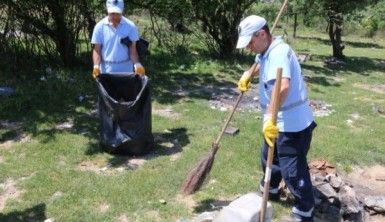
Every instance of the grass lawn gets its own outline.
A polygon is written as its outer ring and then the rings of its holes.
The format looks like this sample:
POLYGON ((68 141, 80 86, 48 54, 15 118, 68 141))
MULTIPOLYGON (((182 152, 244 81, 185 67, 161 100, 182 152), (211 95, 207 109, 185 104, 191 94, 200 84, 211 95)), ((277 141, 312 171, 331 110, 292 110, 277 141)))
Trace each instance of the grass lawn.
MULTIPOLYGON (((207 183, 201 190, 192 196, 184 197, 179 194, 180 186, 188 172, 202 156, 206 154, 220 131, 228 112, 210 108, 209 101, 212 95, 203 88, 234 86, 243 70, 253 61, 253 55, 243 62, 217 61, 193 54, 171 55, 154 50, 144 63, 150 76, 152 88, 153 131, 157 144, 154 152, 143 158, 134 159, 124 156, 111 155, 102 151, 98 144, 98 120, 96 113, 97 91, 88 69, 78 68, 48 72, 44 69, 31 77, 16 78, 7 73, 0 73, 0 86, 10 86, 16 89, 16 93, 8 97, 0 97, 0 221, 40 221, 50 218, 56 221, 172 221, 191 218, 198 213, 210 209, 210 204, 219 201, 230 201, 240 195, 257 190, 261 174, 259 155, 262 140, 260 114, 253 112, 237 112, 230 125, 240 128, 240 133, 234 137, 224 136, 207 183)), ((326 159, 341 170, 349 171, 357 165, 385 164, 385 146, 384 133, 385 116, 378 111, 385 111, 385 41, 352 37, 344 37, 346 65, 333 67, 325 66, 323 62, 332 52, 326 35, 311 33, 299 33, 299 38, 289 40, 297 53, 311 53, 311 59, 302 65, 304 74, 309 83, 309 98, 326 102, 334 112, 328 116, 316 118, 317 124, 308 160, 326 159)), ((291 206, 284 203, 273 203, 275 220, 290 212, 291 206)))

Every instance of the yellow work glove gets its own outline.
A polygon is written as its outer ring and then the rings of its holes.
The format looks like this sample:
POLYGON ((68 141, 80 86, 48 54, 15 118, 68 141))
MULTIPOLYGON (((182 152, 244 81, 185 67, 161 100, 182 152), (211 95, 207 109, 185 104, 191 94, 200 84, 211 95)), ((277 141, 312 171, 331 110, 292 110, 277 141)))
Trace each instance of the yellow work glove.
POLYGON ((135 63, 134 66, 134 73, 141 76, 144 75, 145 75, 145 68, 140 64, 142 63, 137 62, 139 63, 135 63))
POLYGON ((249 71, 245 71, 238 82, 238 88, 241 92, 245 92, 249 90, 251 87, 251 73, 249 71))
POLYGON ((93 78, 96 79, 100 74, 100 72, 99 65, 94 65, 92 73, 93 78))
POLYGON ((272 117, 265 117, 264 123, 263 126, 263 134, 266 141, 269 146, 270 147, 274 147, 274 145, 273 141, 278 138, 279 130, 277 126, 275 125, 274 124, 271 118, 272 117))

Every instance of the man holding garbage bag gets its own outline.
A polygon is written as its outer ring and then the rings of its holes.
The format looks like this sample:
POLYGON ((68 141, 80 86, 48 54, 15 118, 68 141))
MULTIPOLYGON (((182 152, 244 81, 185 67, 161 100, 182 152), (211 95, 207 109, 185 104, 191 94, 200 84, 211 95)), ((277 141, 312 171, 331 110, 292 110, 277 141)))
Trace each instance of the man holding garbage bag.
POLYGON ((124 4, 123 0, 106 0, 106 7, 108 15, 98 22, 94 28, 91 42, 93 45, 92 55, 93 65, 93 69, 92 74, 93 78, 97 78, 102 73, 134 73, 140 75, 145 75, 145 70, 139 61, 138 53, 136 47, 136 43, 139 39, 138 29, 132 21, 122 15, 124 8, 124 4))

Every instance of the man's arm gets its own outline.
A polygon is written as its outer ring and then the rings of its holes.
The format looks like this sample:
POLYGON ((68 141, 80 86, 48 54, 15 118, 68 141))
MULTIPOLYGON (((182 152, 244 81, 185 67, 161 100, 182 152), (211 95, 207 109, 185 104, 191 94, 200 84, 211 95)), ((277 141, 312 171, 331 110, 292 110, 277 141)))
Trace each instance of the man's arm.
POLYGON ((92 57, 94 68, 96 65, 99 66, 101 62, 101 45, 99 44, 94 44, 93 50, 92 53, 92 57))
POLYGON ((145 75, 145 70, 141 63, 140 64, 138 53, 136 47, 136 42, 132 42, 132 43, 129 49, 130 57, 131 60, 134 65, 134 73, 140 75, 145 75))
POLYGON ((130 58, 133 64, 135 64, 139 62, 139 58, 138 53, 136 47, 136 42, 132 42, 132 43, 129 48, 129 52, 130 58))

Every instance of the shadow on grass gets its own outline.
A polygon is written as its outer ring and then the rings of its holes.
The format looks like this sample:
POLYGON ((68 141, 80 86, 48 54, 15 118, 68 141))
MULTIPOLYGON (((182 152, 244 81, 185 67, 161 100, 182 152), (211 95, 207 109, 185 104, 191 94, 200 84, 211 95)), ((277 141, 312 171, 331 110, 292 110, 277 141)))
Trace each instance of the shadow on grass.
MULTIPOLYGON (((356 48, 370 48, 383 49, 384 47, 380 45, 375 43, 359 42, 343 40, 342 43, 356 48)), ((307 40, 313 40, 317 41, 322 44, 327 45, 331 45, 330 39, 326 39, 318 37, 299 36, 295 37, 298 39, 307 40)))
POLYGON ((199 202, 194 208, 194 213, 200 213, 208 211, 212 211, 219 210, 225 206, 229 205, 231 202, 232 201, 222 200, 218 200, 210 198, 211 199, 206 199, 199 202))
MULTIPOLYGON (((98 132, 99 120, 92 113, 96 110, 97 92, 95 84, 90 76, 88 68, 84 67, 70 70, 55 70, 49 73, 42 71, 27 79, 23 78, 9 82, 11 87, 15 88, 16 93, 9 97, 0 97, 1 107, 0 114, 0 120, 23 121, 24 125, 23 130, 34 137, 38 137, 44 143, 54 140, 57 134, 64 131, 56 128, 56 126, 70 120, 74 126, 66 131, 70 133, 83 135, 91 140, 89 154, 100 152, 93 141, 98 139, 98 132)), ((237 80, 243 68, 236 65, 241 60, 246 63, 246 56, 233 61, 210 60, 204 56, 187 53, 180 55, 175 55, 167 53, 152 53, 144 62, 148 71, 151 84, 152 100, 162 104, 172 104, 184 99, 210 99, 215 89, 225 88, 231 85, 235 85, 237 80), (210 63, 215 63, 215 67, 219 67, 215 75, 204 68, 207 64, 210 68, 210 63), (202 63, 203 70, 199 69, 202 63), (233 70, 227 67, 234 67, 233 70)), ((308 79, 311 83, 331 87, 340 87, 331 77, 339 75, 346 75, 352 71, 365 76, 374 71, 383 71, 385 62, 379 59, 371 59, 363 57, 352 57, 346 59, 346 65, 339 67, 322 67, 306 64, 301 64, 304 69, 313 73, 308 79)), ((315 55, 315 59, 320 60, 327 58, 315 55)), ((6 76, 1 76, 0 81, 6 80, 6 76)), ((157 150, 162 150, 161 146, 157 146, 157 150)))
MULTIPOLYGON (((155 140, 154 149, 147 154, 142 156, 122 155, 116 154, 112 155, 111 159, 109 161, 109 165, 112 167, 119 167, 126 164, 129 159, 136 158, 142 158, 146 160, 154 159, 160 156, 170 156, 182 152, 184 147, 190 143, 190 142, 186 128, 174 128, 167 131, 168 132, 160 133, 153 133, 155 140)), ((86 155, 93 155, 99 153, 105 152, 101 145, 94 143, 90 143, 87 152, 86 150, 86 155)))
POLYGON ((0 213, 0 221, 5 222, 15 222, 36 221, 43 221, 47 218, 45 214, 46 209, 46 205, 45 203, 41 203, 33 207, 20 211, 13 211, 9 213, 6 214, 0 213))

